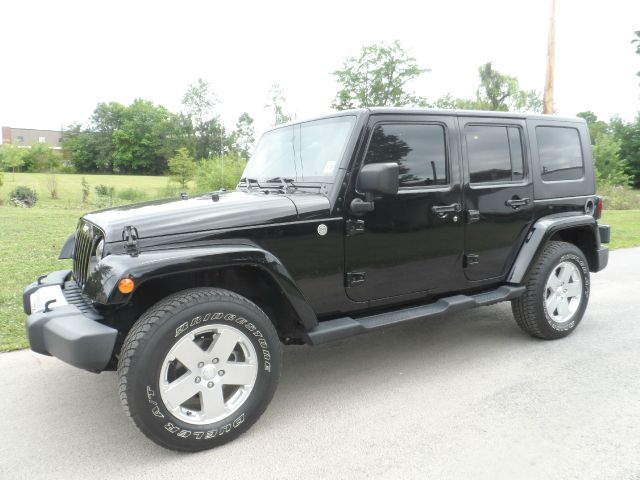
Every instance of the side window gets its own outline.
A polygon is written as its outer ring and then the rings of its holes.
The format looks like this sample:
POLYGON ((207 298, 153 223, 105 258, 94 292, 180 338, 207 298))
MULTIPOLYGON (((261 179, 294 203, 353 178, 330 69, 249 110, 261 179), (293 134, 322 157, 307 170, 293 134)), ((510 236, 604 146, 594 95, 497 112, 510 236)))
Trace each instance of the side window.
POLYGON ((584 164, 579 134, 577 129, 568 127, 536 127, 536 134, 541 170, 542 181, 551 181, 574 180, 582 178, 584 174, 584 164))
POLYGON ((444 126, 437 124, 379 124, 374 128, 366 158, 366 163, 374 163, 395 162, 399 163, 399 181, 401 187, 430 186, 443 186, 449 183, 445 142, 445 133, 444 126))
POLYGON ((492 125, 466 125, 465 133, 470 179, 470 183, 486 183, 520 181, 525 177, 523 149, 520 129, 516 127, 492 125))

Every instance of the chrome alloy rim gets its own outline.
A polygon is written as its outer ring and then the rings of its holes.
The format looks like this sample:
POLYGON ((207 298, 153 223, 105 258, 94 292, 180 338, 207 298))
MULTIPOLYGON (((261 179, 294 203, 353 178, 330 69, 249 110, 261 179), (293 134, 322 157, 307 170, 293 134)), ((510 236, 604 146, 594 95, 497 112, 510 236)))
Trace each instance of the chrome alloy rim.
POLYGON ((256 381, 258 370, 258 364, 256 351, 249 338, 241 331, 229 325, 210 324, 191 331, 173 345, 165 357, 160 373, 159 388, 162 400, 167 409, 177 418, 188 423, 201 425, 213 423, 222 420, 234 412, 248 399, 256 381))
POLYGON ((579 307, 583 293, 582 277, 578 267, 573 262, 563 261, 554 268, 551 272, 546 283, 544 300, 547 312, 551 319, 558 323, 566 323, 571 319, 579 307))

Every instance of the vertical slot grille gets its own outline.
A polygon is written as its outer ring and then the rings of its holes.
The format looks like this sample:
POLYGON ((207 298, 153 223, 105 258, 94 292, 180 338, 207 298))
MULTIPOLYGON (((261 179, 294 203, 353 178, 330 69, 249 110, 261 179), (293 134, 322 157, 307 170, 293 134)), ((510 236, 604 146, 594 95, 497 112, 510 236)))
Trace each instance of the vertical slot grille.
POLYGON ((76 236, 73 263, 73 272, 75 280, 79 286, 83 286, 86 280, 88 273, 90 259, 94 245, 94 237, 93 226, 81 221, 76 232, 76 236))

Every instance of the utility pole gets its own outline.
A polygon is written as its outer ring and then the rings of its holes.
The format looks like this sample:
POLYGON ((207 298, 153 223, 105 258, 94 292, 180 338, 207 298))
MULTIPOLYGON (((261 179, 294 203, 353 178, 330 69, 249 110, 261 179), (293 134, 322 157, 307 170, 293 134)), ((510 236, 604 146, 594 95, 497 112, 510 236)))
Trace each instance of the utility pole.
POLYGON ((555 53, 555 24, 556 0, 551 0, 551 14, 549 26, 547 52, 547 66, 543 102, 543 114, 554 114, 554 75, 555 53))

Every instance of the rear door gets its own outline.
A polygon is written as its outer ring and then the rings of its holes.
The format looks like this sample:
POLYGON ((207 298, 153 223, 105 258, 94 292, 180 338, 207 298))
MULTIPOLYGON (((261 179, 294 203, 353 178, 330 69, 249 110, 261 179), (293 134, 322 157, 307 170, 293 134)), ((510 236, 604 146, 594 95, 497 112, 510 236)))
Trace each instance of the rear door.
POLYGON ((526 137, 526 121, 517 119, 501 118, 463 117, 459 119, 462 138, 464 174, 464 185, 463 189, 465 217, 464 252, 464 271, 468 281, 496 280, 506 275, 512 259, 517 252, 533 220, 533 189, 529 150, 526 137))

